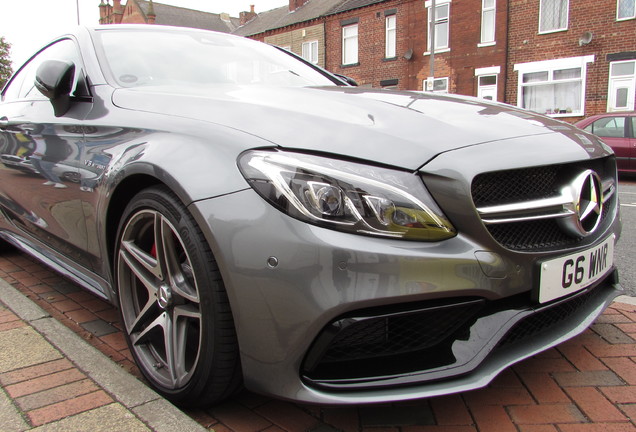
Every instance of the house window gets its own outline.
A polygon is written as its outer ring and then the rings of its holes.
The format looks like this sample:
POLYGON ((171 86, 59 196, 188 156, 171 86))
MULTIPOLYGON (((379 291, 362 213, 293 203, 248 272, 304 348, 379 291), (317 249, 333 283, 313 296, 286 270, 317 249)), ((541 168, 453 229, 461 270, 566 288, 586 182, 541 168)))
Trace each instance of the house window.
POLYGON ((528 63, 515 65, 515 70, 519 72, 518 97, 518 106, 548 115, 565 117, 570 116, 579 116, 584 114, 586 68, 587 62, 594 62, 594 56, 588 56, 528 63))
POLYGON ((312 41, 310 42, 306 42, 302 43, 302 58, 313 64, 318 64, 318 41, 312 41))
POLYGON ((495 22, 496 4, 496 0, 482 0, 482 9, 481 32, 481 45, 491 45, 495 43, 495 22))
POLYGON ((610 63, 610 72, 607 111, 629 111, 634 110, 635 106, 636 80, 636 60, 620 61, 610 63))
POLYGON ((385 35, 385 58, 392 58, 396 57, 396 15, 390 15, 385 17, 385 28, 386 30, 385 35))
POLYGON ((546 33, 558 31, 567 30, 568 26, 569 0, 541 0, 540 3, 539 28, 539 33, 546 33))
POLYGON ((430 91, 434 93, 448 93, 449 79, 448 77, 440 78, 435 78, 429 77, 428 79, 423 81, 423 87, 426 91, 430 91))
POLYGON ((358 23, 353 25, 349 25, 342 28, 343 32, 343 65, 350 65, 358 63, 358 23))
POLYGON ((636 18, 636 4, 635 0, 617 0, 617 20, 623 20, 636 18))
POLYGON ((441 0, 436 3, 434 17, 431 12, 432 6, 432 2, 429 0, 425 4, 428 9, 428 17, 429 22, 428 31, 427 46, 430 53, 431 49, 431 27, 434 26, 435 51, 448 50, 449 48, 449 24, 450 0, 441 0))

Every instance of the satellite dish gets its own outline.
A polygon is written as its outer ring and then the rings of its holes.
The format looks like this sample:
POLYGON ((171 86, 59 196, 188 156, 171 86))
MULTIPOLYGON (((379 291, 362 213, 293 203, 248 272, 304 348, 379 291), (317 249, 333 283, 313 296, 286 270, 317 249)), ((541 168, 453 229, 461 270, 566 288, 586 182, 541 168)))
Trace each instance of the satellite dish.
POLYGON ((403 56, 404 59, 409 60, 412 58, 413 54, 413 49, 409 49, 403 56))
POLYGON ((583 33, 579 40, 579 46, 587 45, 588 44, 592 41, 593 37, 593 36, 592 32, 588 31, 587 31, 583 33))

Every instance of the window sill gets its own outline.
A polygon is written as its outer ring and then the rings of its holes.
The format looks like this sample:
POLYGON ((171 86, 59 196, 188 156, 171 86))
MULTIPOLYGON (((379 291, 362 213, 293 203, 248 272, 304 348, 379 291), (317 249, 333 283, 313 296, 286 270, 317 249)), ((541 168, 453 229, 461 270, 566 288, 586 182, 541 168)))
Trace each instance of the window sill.
POLYGON ((636 16, 633 17, 619 18, 616 19, 617 22, 620 22, 632 20, 636 19, 636 16))
POLYGON ((360 66, 360 64, 358 61, 357 63, 347 64, 342 64, 341 63, 340 68, 349 68, 353 67, 360 66))
POLYGON ((395 61, 399 58, 396 56, 394 57, 390 57, 386 58, 386 57, 381 60, 384 62, 388 62, 395 61))
POLYGON ((546 35, 561 32, 565 32, 569 29, 567 28, 562 28, 560 29, 549 30, 543 31, 539 31, 538 34, 541 35, 546 35))
POLYGON ((545 115, 551 118, 558 118, 577 117, 584 117, 584 114, 582 113, 564 113, 556 114, 552 113, 552 114, 545 113, 544 115, 545 115))
MULTIPOLYGON (((440 54, 449 52, 452 50, 449 48, 443 48, 445 49, 435 50, 435 54, 440 54)), ((425 52, 422 54, 426 56, 428 55, 431 55, 431 52, 429 51, 425 52)))
POLYGON ((486 42, 482 43, 479 43, 477 46, 478 48, 485 47, 495 46, 496 44, 496 42, 486 42))

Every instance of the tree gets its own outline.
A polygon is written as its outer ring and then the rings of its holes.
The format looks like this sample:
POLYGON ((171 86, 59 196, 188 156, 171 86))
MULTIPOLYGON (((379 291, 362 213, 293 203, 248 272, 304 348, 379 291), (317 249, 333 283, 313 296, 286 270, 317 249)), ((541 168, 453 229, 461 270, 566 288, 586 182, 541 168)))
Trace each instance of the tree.
POLYGON ((10 57, 10 53, 11 45, 7 42, 3 36, 0 36, 0 89, 2 89, 11 76, 13 72, 10 57))

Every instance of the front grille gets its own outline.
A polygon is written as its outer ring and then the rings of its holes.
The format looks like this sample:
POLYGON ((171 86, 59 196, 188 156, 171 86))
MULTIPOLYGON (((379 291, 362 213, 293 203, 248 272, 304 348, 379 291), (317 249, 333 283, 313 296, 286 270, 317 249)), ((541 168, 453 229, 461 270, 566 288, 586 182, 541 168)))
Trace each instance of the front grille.
POLYGON ((481 310, 486 302, 482 299, 457 300, 452 304, 434 304, 428 303, 422 308, 416 304, 404 311, 388 311, 384 308, 360 311, 354 315, 342 317, 328 325, 314 342, 303 364, 304 375, 316 379, 340 379, 381 374, 399 374, 422 368, 432 368, 450 364, 455 360, 452 351, 452 342, 459 337, 468 337, 461 331, 470 328, 473 319, 481 310))
POLYGON ((490 234, 503 246, 509 249, 520 251, 532 251, 539 250, 543 251, 560 249, 577 245, 580 240, 569 236, 558 226, 555 220, 541 220, 532 222, 500 224, 487 226, 490 234))
MULTIPOLYGON (((346 326, 333 340, 323 358, 323 362, 335 362, 378 357, 412 352, 428 348, 438 343, 454 332, 459 326, 473 315, 476 309, 474 304, 454 306, 452 310, 446 309, 438 309, 419 311, 401 315, 365 319, 346 326)), ((342 320, 335 326, 342 327, 342 320)))
POLYGON ((542 310, 530 316, 516 324, 506 335, 502 340, 498 346, 501 347, 515 343, 548 330, 568 318, 578 310, 590 301, 595 294, 595 291, 591 290, 581 294, 542 310))
MULTIPOLYGON (((609 157, 602 159, 586 161, 581 163, 554 165, 484 173, 475 177, 471 186, 471 192, 474 204, 478 208, 502 205, 519 204, 526 202, 558 197, 562 188, 570 183, 576 175, 588 169, 595 171, 604 183, 616 184, 615 173, 615 158, 609 157)), ((566 233, 557 223, 556 217, 540 220, 508 221, 486 224, 486 228, 494 239, 504 247, 511 250, 528 252, 533 251, 551 251, 575 247, 595 241, 598 237, 594 235, 576 238, 566 233)), ((600 224, 596 231, 598 233, 604 232, 611 221, 617 204, 616 193, 604 203, 600 224)))
POLYGON ((472 194, 474 203, 477 207, 494 205, 504 203, 526 201, 551 197, 557 194, 556 180, 559 167, 551 166, 538 167, 481 174, 475 178, 472 184, 472 194))

